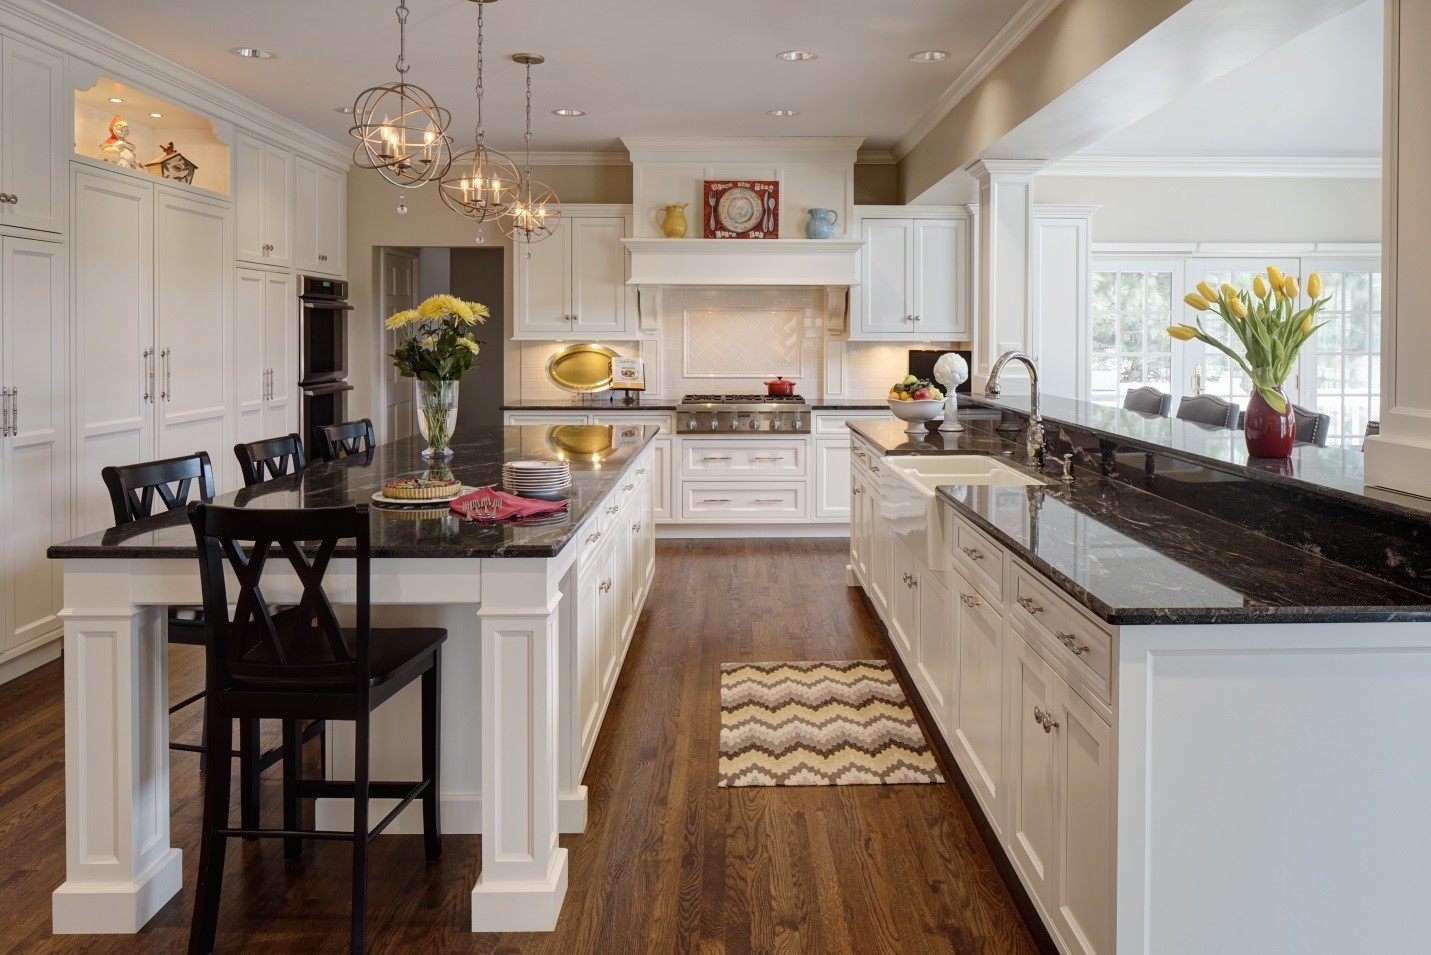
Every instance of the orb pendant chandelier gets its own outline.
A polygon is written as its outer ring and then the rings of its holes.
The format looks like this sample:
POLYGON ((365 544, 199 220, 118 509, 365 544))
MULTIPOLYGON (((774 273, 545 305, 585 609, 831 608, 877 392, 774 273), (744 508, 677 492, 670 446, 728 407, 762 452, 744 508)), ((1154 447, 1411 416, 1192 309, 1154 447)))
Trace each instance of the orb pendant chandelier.
MULTIPOLYGON (((408 16, 406 0, 400 0, 396 12, 400 36, 399 54, 396 64, 398 76, 395 82, 368 88, 357 95, 353 109, 354 123, 349 132, 358 141, 354 148, 353 161, 360 168, 375 170, 391 183, 404 188, 415 188, 441 177, 450 163, 451 137, 446 133, 451 113, 437 105, 428 91, 405 81, 409 67, 405 58, 405 29, 408 16)), ((398 211, 407 211, 401 204, 398 211)))
POLYGON ((505 235, 515 243, 529 245, 544 240, 555 233, 560 223, 561 211, 558 197, 552 188, 532 178, 531 171, 532 110, 531 67, 545 62, 542 55, 522 53, 513 55, 512 60, 526 66, 526 124, 524 136, 525 156, 521 179, 513 203, 503 218, 505 235))
POLYGON ((439 180, 439 195, 449 208, 479 225, 476 241, 480 243, 486 241, 480 225, 506 214, 517 196, 522 176, 513 161, 503 153, 485 145, 482 113, 484 90, 484 24, 483 7, 497 0, 471 0, 478 5, 476 111, 474 145, 453 154, 449 167, 439 180))

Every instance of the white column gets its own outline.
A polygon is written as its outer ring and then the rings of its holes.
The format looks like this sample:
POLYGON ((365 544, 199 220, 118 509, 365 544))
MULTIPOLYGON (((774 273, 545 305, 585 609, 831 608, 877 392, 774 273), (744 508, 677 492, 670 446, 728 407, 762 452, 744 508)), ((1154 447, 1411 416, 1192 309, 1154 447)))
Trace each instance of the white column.
POLYGON ((482 839, 481 872, 471 894, 473 931, 549 931, 554 929, 568 884, 567 850, 558 846, 559 738, 560 703, 559 682, 560 589, 545 560, 495 559, 482 562, 482 603, 478 612, 482 647, 481 681, 482 839))
POLYGON ((1041 204, 1034 207, 1030 270, 1034 282, 1031 303, 1031 339, 1029 351, 1039 364, 1041 393, 1088 401, 1090 396, 1091 219, 1098 206, 1084 206, 1041 204))
POLYGON ((1425 264, 1431 260, 1431 179, 1424 174, 1431 162, 1431 113, 1425 106, 1431 95, 1431 59, 1423 53, 1431 38, 1431 6, 1420 0, 1386 0, 1383 182, 1382 383, 1381 435, 1368 440, 1366 450, 1366 482, 1371 485, 1431 497, 1431 376, 1425 373, 1431 350, 1431 315, 1425 307, 1425 264))
POLYGON ((129 567, 126 561, 68 561, 65 568, 64 653, 65 680, 66 880, 51 896, 54 933, 134 933, 182 887, 181 852, 170 845, 167 647, 163 607, 135 607, 131 601, 129 567))
MULTIPOLYGON (((1046 164, 1041 161, 976 159, 964 168, 979 183, 978 250, 978 307, 974 338, 973 389, 981 393, 993 363, 1001 352, 1013 348, 1027 351, 1033 343, 1030 260, 1033 225, 1033 176, 1046 164)), ((1009 369, 1006 380, 1024 376, 1021 369, 1009 369)))

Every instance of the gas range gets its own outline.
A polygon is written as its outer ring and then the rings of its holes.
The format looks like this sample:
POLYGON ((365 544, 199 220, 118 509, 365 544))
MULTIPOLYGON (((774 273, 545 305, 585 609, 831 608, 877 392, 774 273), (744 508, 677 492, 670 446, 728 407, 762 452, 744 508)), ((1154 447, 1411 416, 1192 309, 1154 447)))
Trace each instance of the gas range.
POLYGON ((677 408, 677 432, 683 434, 810 434, 809 406, 801 396, 774 396, 753 394, 733 395, 689 394, 683 397, 677 408))

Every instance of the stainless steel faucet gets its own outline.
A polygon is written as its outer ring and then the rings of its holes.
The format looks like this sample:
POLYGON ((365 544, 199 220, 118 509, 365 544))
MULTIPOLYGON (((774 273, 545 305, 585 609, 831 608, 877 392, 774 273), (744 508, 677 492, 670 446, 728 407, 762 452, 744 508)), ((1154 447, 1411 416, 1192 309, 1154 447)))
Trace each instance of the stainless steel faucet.
POLYGON ((1039 413, 1039 395, 1038 372, 1034 360, 1028 355, 1022 352, 1011 350, 1000 355, 990 371, 984 392, 984 397, 996 397, 1000 396, 999 377, 1005 365, 1009 362, 1015 360, 1022 362, 1028 369, 1030 380, 1030 415, 1026 439, 1026 454, 1039 470, 1044 466, 1046 443, 1041 417, 1039 413))

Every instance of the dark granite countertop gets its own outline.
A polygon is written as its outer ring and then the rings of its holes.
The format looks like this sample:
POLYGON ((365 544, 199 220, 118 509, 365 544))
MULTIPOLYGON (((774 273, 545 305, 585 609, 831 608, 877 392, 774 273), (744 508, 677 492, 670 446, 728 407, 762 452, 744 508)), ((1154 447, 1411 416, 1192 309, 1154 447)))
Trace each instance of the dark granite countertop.
MULTIPOLYGON (((940 486, 939 497, 1090 611, 1113 625, 1407 621, 1431 619, 1431 597, 1201 512, 1086 467, 1075 467, 1072 485, 1053 479, 1059 468, 1052 465, 1043 472, 1053 483, 1043 486, 940 486)), ((902 421, 853 422, 850 428, 887 454, 990 454, 1027 468, 1022 435, 996 432, 992 420, 970 419, 958 434, 930 433, 916 439, 904 434, 902 421)))
MULTIPOLYGON (((449 465, 454 476, 469 486, 500 484, 502 462, 521 459, 556 459, 565 454, 573 471, 569 510, 565 514, 525 525, 466 522, 440 505, 429 511, 408 511, 371 507, 371 551, 374 558, 431 558, 552 557, 563 549, 641 451, 659 433, 655 427, 637 428, 631 439, 617 435, 609 425, 561 425, 562 433, 554 439, 549 426, 526 425, 462 430, 455 437, 449 465), (576 440, 583 445, 581 453, 566 454, 561 445, 576 440), (595 461, 587 446, 607 445, 595 461)), ((314 463, 303 474, 279 478, 214 499, 218 505, 273 508, 310 508, 372 503, 372 497, 386 480, 423 473, 427 465, 419 455, 425 443, 412 436, 330 464, 314 463)), ((182 509, 58 544, 47 551, 51 559, 195 558, 197 553, 186 513, 182 509)))
MULTIPOLYGON (((1045 422, 1069 425, 1115 439, 1124 446, 1142 448, 1250 478, 1289 487, 1306 488, 1395 514, 1412 515, 1424 520, 1431 512, 1431 500, 1365 485, 1364 456, 1359 445, 1351 448, 1297 445, 1289 459, 1252 458, 1248 453, 1242 431, 1208 427, 1174 418, 1163 418, 1054 395, 1040 396, 1040 413, 1045 422)), ((1007 410, 1026 417, 1029 413, 1028 396, 991 397, 960 395, 960 403, 1007 410)))
POLYGON ((615 413, 660 412, 673 411, 677 403, 675 399, 642 398, 639 404, 629 406, 621 404, 620 395, 614 392, 603 392, 595 395, 573 396, 572 400, 563 401, 547 399, 522 400, 501 404, 501 411, 526 411, 530 410, 615 413))

